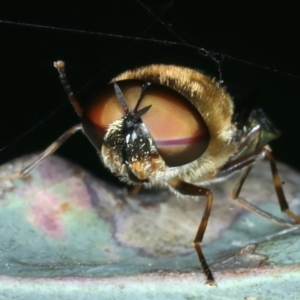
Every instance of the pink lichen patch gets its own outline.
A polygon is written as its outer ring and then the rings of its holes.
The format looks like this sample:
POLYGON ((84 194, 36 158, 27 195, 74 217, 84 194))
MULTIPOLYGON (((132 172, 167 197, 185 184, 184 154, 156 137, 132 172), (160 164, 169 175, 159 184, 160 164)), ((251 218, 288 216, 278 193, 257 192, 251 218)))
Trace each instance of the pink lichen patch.
POLYGON ((82 208, 86 208, 87 209, 92 208, 89 191, 84 183, 80 178, 72 177, 67 181, 68 188, 70 192, 70 196, 69 196, 72 202, 71 203, 78 206, 82 208))
POLYGON ((28 215, 28 219, 31 223, 35 225, 46 234, 54 238, 63 238, 65 235, 65 229, 62 220, 62 215, 68 210, 69 206, 65 203, 61 204, 55 196, 47 191, 42 191, 35 194, 34 204, 29 211, 28 215))

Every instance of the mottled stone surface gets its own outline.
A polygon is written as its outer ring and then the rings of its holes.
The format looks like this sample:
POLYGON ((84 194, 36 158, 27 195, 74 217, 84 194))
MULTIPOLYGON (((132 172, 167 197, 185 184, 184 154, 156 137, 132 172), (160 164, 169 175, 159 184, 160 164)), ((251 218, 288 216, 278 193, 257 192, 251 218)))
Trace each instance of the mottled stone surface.
MULTIPOLYGON (((214 272, 218 286, 213 288, 203 285, 205 279, 193 248, 192 241, 202 215, 204 200, 178 199, 167 191, 144 191, 132 197, 126 189, 120 189, 93 177, 83 170, 58 157, 52 156, 46 160, 25 179, 17 179, 0 183, 0 295, 21 296, 30 293, 32 299, 40 299, 41 295, 52 295, 52 299, 60 295, 60 299, 96 299, 100 292, 102 299, 122 298, 141 299, 153 298, 166 299, 201 299, 200 295, 209 292, 212 299, 232 299, 233 295, 241 295, 240 299, 251 297, 262 299, 300 299, 300 274, 300 227, 283 227, 244 210, 228 195, 235 179, 213 186, 214 200, 212 213, 204 239, 204 253, 214 272), (273 297, 266 297, 267 290, 273 297)), ((241 192, 241 196, 261 208, 281 218, 285 218, 280 211, 271 179, 271 173, 267 162, 260 162, 254 167, 241 192)), ((279 164, 279 171, 284 184, 286 196, 294 212, 300 214, 300 175, 290 168, 279 164)), ((1 167, 0 174, 18 170, 32 158, 27 157, 1 167)))

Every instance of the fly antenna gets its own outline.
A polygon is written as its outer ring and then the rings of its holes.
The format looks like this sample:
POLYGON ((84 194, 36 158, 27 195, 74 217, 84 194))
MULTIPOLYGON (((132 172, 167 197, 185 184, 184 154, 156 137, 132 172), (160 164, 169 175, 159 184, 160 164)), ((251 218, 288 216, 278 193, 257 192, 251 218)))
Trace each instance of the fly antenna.
POLYGON ((129 113, 129 109, 127 104, 126 99, 117 83, 115 82, 113 83, 115 92, 118 99, 120 103, 125 114, 128 114, 129 113))
POLYGON ((143 84, 140 92, 139 98, 138 98, 136 106, 134 110, 137 111, 137 109, 143 97, 144 93, 148 87, 152 84, 150 81, 147 81, 147 82, 143 84))

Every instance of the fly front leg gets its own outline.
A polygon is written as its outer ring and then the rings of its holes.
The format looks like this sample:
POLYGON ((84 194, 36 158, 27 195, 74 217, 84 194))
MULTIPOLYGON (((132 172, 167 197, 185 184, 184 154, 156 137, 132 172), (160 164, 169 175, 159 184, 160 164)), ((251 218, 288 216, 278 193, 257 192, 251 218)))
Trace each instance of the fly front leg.
POLYGON ((213 194, 209 189, 201 187, 182 181, 181 179, 175 178, 176 179, 171 179, 168 183, 170 187, 179 193, 183 195, 194 196, 199 196, 206 197, 206 206, 200 223, 197 232, 193 241, 194 246, 206 277, 206 284, 212 285, 216 285, 212 272, 209 267, 206 261, 204 254, 203 254, 201 245, 203 238, 207 225, 211 210, 213 199, 213 194))
MULTIPOLYGON (((23 169, 17 172, 7 175, 0 177, 0 181, 10 180, 18 178, 26 177, 31 171, 33 169, 37 166, 46 158, 50 155, 54 153, 63 143, 75 133, 80 130, 82 131, 82 126, 83 125, 79 124, 72 127, 68 130, 55 141, 45 150, 38 156, 36 160, 29 165, 23 169)), ((58 70, 59 76, 61 83, 67 94, 69 99, 75 110, 78 115, 81 116, 83 110, 80 104, 74 94, 68 82, 65 70, 65 63, 62 61, 54 62, 54 67, 58 70)))
POLYGON ((52 154, 69 138, 75 133, 80 130, 82 130, 82 128, 81 124, 79 124, 72 127, 68 130, 54 142, 45 150, 29 165, 23 169, 17 172, 0 177, 0 181, 11 180, 13 179, 25 177, 47 157, 52 154))

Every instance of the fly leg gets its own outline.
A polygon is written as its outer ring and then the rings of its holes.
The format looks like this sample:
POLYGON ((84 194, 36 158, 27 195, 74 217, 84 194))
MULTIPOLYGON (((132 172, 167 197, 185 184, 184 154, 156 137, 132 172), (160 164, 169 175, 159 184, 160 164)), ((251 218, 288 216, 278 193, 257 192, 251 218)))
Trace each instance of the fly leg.
POLYGON ((55 141, 37 157, 37 159, 23 169, 17 172, 0 177, 0 181, 10 180, 18 178, 26 177, 31 171, 33 169, 37 166, 46 158, 50 155, 54 153, 62 144, 76 132, 80 130, 82 130, 82 128, 81 124, 79 124, 72 127, 68 130, 55 141))
POLYGON ((204 256, 201 245, 203 238, 207 225, 211 210, 213 199, 213 194, 209 189, 201 187, 191 184, 185 182, 177 178, 176 179, 172 179, 168 182, 169 186, 177 192, 183 195, 196 196, 201 196, 206 198, 206 206, 200 223, 197 232, 193 241, 194 246, 206 277, 206 284, 212 285, 216 285, 212 272, 209 267, 204 256))
POLYGON ((271 168, 273 180, 274 187, 277 195, 281 211, 285 213, 293 219, 298 223, 300 223, 300 217, 295 214, 290 210, 286 199, 284 194, 283 189, 279 175, 277 169, 275 160, 268 146, 265 146, 262 150, 253 152, 253 153, 243 157, 239 157, 239 158, 228 163, 223 167, 219 171, 216 177, 224 177, 228 176, 237 171, 242 170, 242 172, 240 176, 236 182, 231 192, 231 195, 233 199, 238 201, 244 208, 261 216, 268 219, 285 226, 293 226, 294 222, 287 221, 276 217, 260 209, 239 196, 241 190, 244 182, 250 171, 254 163, 259 160, 266 158, 269 160, 271 168))
MULTIPOLYGON (((80 130, 82 131, 82 126, 83 125, 79 124, 72 127, 68 130, 55 141, 45 150, 38 156, 36 160, 29 165, 23 169, 17 172, 7 175, 0 177, 0 181, 11 180, 17 178, 26 177, 30 172, 33 169, 37 166, 46 158, 50 155, 54 153, 62 144, 76 132, 80 130)), ((69 99, 75 110, 80 117, 82 114, 82 108, 79 103, 72 90, 67 79, 65 68, 65 63, 62 61, 54 62, 54 67, 58 70, 59 76, 61 83, 67 94, 69 99)))

